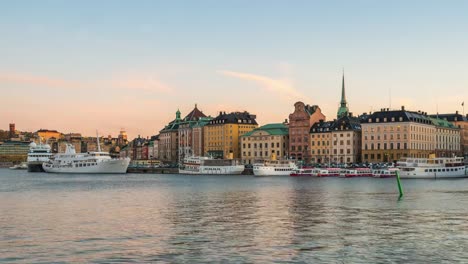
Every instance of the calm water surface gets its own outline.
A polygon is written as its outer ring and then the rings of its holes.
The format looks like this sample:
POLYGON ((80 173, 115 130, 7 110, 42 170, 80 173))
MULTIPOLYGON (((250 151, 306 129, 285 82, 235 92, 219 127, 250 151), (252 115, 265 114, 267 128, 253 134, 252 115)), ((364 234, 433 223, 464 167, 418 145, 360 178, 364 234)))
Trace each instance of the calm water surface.
POLYGON ((0 169, 0 262, 16 263, 85 262, 99 263, 120 262, 159 262, 184 263, 206 262, 241 263, 294 262, 333 263, 439 263, 468 262, 468 179, 454 180, 403 180, 405 198, 397 201, 397 189, 395 179, 364 179, 271 177, 257 178, 250 176, 198 176, 139 174, 117 175, 55 175, 0 169))

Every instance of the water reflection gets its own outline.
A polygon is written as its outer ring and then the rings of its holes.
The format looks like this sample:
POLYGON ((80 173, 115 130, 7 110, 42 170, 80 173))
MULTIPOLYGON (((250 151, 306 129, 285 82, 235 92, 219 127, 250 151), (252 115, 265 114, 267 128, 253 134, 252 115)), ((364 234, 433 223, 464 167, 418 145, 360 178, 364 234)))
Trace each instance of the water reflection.
POLYGON ((358 263, 407 262, 467 262, 466 250, 468 238, 468 197, 466 193, 468 181, 403 181, 406 195, 402 201, 398 202, 395 182, 391 179, 324 179, 283 177, 261 178, 242 176, 118 175, 101 176, 77 175, 73 176, 30 174, 0 170, 0 262, 51 262, 55 261, 78 262, 232 262, 335 262, 358 263))

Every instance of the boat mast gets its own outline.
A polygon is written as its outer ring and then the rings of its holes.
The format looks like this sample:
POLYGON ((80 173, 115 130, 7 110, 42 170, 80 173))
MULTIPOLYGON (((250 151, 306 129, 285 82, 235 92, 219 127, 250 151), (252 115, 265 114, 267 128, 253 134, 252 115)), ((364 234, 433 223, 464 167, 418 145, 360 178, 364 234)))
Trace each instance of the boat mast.
POLYGON ((99 137, 98 130, 96 130, 97 138, 97 142, 98 152, 101 152, 100 142, 99 141, 99 137))

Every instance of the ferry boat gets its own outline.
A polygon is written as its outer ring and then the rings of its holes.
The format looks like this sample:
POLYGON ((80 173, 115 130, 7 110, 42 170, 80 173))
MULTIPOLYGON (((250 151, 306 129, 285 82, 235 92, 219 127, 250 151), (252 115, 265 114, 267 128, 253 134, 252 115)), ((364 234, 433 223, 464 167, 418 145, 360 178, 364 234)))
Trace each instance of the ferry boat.
POLYGON ((211 157, 190 157, 185 159, 179 169, 179 174, 195 174, 234 175, 240 175, 244 171, 244 167, 239 160, 231 159, 215 159, 211 157))
POLYGON ((112 158, 108 152, 102 152, 98 144, 98 152, 79 153, 77 154, 73 145, 67 143, 65 153, 60 153, 50 158, 48 162, 43 163, 42 168, 49 173, 90 173, 94 174, 115 173, 126 173, 131 158, 117 159, 112 158))
POLYGON ((372 177, 373 175, 373 173, 371 169, 369 168, 357 168, 355 169, 347 169, 342 176, 345 177, 372 177))
POLYGON ((396 177, 396 172, 397 174, 398 169, 394 168, 390 168, 388 169, 379 169, 373 170, 373 177, 376 178, 391 178, 396 177))
POLYGON ((468 177, 468 167, 464 165, 463 159, 462 157, 444 158, 440 158, 430 157, 428 158, 402 158, 397 164, 397 166, 400 170, 400 177, 403 178, 426 179, 449 178, 459 178, 468 177))
POLYGON ((262 163, 257 163, 253 165, 253 172, 255 176, 288 176, 292 173, 296 171, 298 168, 294 162, 289 160, 267 160, 269 161, 265 161, 262 163))
POLYGON ((323 168, 318 170, 317 175, 319 177, 337 177, 341 175, 342 173, 342 169, 340 168, 323 168))
POLYGON ((51 147, 47 144, 43 144, 41 143, 37 144, 33 142, 30 145, 30 149, 28 153, 27 160, 27 166, 28 172, 45 172, 42 166, 43 163, 49 161, 49 159, 54 155, 51 151, 51 147))
POLYGON ((291 173, 290 172, 290 176, 296 177, 299 176, 309 176, 316 177, 318 174, 320 170, 321 169, 313 168, 300 168, 302 169, 297 169, 297 170, 291 173))

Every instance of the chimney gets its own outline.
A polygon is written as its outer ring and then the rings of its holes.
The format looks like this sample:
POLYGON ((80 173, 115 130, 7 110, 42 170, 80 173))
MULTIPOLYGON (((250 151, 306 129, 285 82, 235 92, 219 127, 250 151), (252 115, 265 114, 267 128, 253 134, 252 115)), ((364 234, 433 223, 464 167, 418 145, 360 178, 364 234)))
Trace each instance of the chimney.
POLYGON ((219 113, 219 115, 222 115, 223 114, 221 110, 219 113))
POLYGON ((404 111, 405 111, 405 106, 401 106, 401 110, 404 111))
POLYGON ((457 109, 456 114, 457 116, 459 113, 457 109))

